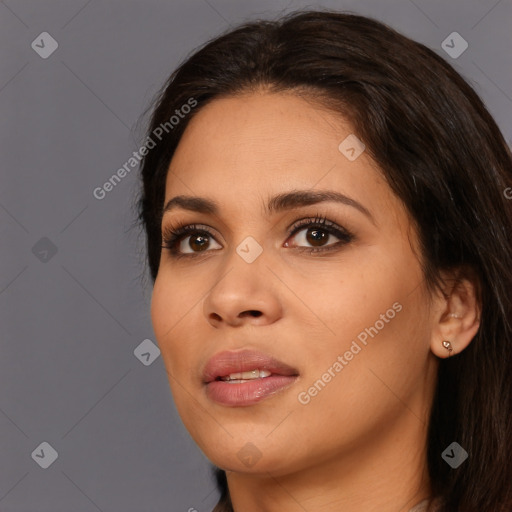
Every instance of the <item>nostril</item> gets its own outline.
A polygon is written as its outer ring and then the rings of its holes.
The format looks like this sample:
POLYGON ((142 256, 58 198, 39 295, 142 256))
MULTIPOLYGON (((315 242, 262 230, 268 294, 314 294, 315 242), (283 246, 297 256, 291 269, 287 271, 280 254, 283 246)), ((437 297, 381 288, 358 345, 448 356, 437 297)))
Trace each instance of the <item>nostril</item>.
POLYGON ((262 315, 261 311, 254 310, 250 310, 241 313, 240 316, 246 316, 248 315, 254 317, 258 317, 262 315))

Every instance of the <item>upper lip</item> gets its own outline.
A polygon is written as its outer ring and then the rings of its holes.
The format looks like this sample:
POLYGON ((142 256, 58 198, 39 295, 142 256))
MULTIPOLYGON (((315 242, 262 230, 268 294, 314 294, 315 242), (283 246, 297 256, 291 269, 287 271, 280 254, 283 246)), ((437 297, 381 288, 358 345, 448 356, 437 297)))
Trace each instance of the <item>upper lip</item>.
POLYGON ((243 350, 239 351, 225 351, 217 353, 208 361, 203 370, 203 382, 208 383, 215 380, 219 377, 223 377, 233 373, 245 372, 257 369, 270 371, 273 374, 288 376, 294 376, 298 375, 298 371, 294 368, 286 364, 267 354, 258 351, 248 350, 243 350))

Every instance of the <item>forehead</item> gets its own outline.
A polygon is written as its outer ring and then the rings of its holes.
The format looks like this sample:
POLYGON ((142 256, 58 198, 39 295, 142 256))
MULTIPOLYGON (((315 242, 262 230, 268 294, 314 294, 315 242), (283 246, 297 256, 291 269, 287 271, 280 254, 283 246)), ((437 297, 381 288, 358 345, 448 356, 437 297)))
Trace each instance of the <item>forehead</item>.
MULTIPOLYGON (((216 99, 198 111, 187 127, 178 146, 170 165, 169 186, 179 186, 179 180, 173 179, 173 175, 178 176, 188 182, 200 182, 215 184, 221 176, 230 182, 241 181, 254 185, 260 178, 263 182, 270 177, 277 180, 299 179, 312 186, 311 180, 328 173, 333 166, 347 163, 338 147, 340 143, 353 133, 353 129, 348 122, 339 115, 325 110, 295 95, 278 93, 254 93, 241 96, 216 99)), ((350 165, 343 165, 346 177, 350 178, 350 168, 357 171, 365 167, 374 167, 373 162, 364 154, 350 165)))

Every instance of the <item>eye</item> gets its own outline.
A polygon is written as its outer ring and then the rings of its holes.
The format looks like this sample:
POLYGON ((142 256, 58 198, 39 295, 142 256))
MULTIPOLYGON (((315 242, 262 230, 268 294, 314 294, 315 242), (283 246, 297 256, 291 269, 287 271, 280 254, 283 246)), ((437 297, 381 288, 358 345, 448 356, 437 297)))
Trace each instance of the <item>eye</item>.
POLYGON ((171 254, 176 257, 184 255, 194 255, 212 249, 211 244, 216 244, 213 249, 217 249, 222 248, 215 239, 208 227, 195 224, 175 227, 170 226, 164 229, 162 236, 162 248, 170 250, 171 254))
POLYGON ((287 241, 284 245, 286 247, 292 247, 309 252, 316 252, 334 250, 351 242, 355 237, 347 230, 328 220, 324 217, 318 217, 314 219, 304 219, 295 224, 291 230, 290 236, 295 237, 297 243, 292 245, 287 241))
MULTIPOLYGON (((325 252, 338 249, 354 240, 355 236, 347 230, 328 220, 324 217, 302 219, 294 224, 288 234, 288 238, 283 246, 288 247, 301 252, 305 251, 310 253, 325 252), (296 238, 296 242, 292 244, 289 242, 290 238, 296 238)), ((222 248, 208 226, 195 224, 174 226, 169 225, 162 231, 162 248, 168 250, 174 258, 200 256, 210 250, 217 250, 222 248)))

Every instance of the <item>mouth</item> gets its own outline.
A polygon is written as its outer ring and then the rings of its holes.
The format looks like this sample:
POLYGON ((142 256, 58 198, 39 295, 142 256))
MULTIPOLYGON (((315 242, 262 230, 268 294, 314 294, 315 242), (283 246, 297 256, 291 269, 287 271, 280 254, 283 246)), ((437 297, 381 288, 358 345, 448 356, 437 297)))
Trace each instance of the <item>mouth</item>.
POLYGON ((235 372, 225 376, 220 376, 216 377, 215 381, 220 381, 232 383, 239 383, 248 382, 257 379, 266 378, 276 374, 264 369, 254 369, 254 370, 242 372, 235 372))
POLYGON ((296 369, 264 353, 247 350, 233 352, 222 352, 217 354, 210 359, 203 370, 203 381, 206 387, 206 393, 208 398, 217 403, 227 406, 244 406, 251 405, 276 394, 292 385, 300 375, 296 369))

